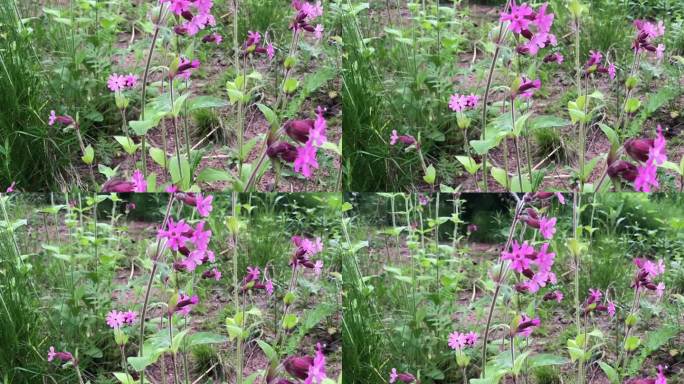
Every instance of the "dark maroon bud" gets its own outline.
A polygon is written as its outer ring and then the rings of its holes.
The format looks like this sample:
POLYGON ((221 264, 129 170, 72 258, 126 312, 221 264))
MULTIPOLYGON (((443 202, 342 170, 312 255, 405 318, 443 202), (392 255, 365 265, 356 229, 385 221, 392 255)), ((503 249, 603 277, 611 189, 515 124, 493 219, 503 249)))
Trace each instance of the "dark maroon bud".
POLYGON ((412 145, 417 143, 416 139, 413 136, 409 135, 400 135, 398 138, 399 141, 408 146, 412 145))
POLYGON ((556 194, 553 192, 538 192, 533 195, 533 198, 537 199, 542 200, 548 199, 554 196, 556 194))
POLYGON ((637 167, 633 164, 623 160, 617 160, 610 164, 607 170, 608 175, 611 179, 619 177, 629 182, 633 182, 637 176, 637 167))
POLYGON ((522 273, 524 276, 530 279, 532 279, 534 277, 534 273, 531 269, 527 268, 528 269, 524 269, 522 273))
POLYGON ((180 246, 178 252, 187 257, 190 253, 190 251, 187 247, 183 246, 181 248, 180 246))
POLYGON ((634 159, 638 161, 645 162, 648 160, 650 148, 654 145, 654 139, 628 139, 624 144, 624 148, 628 155, 634 159))
POLYGON ((397 375, 397 379, 402 382, 407 384, 414 383, 416 380, 414 376, 412 374, 408 373, 401 373, 397 375))
POLYGON ((517 292, 522 293, 528 293, 529 291, 529 287, 525 284, 521 283, 517 283, 514 287, 517 292))
POLYGON ((309 366, 313 365, 313 357, 309 356, 297 357, 289 356, 283 363, 284 368, 289 374, 301 380, 307 379, 308 375, 309 366))
POLYGON ((309 24, 308 23, 304 25, 303 24, 302 29, 303 29, 309 32, 314 32, 315 30, 315 28, 309 24))
POLYGON ((641 46, 643 47, 643 48, 651 52, 656 52, 656 47, 651 44, 646 44, 641 46))
POLYGON ((75 122, 71 116, 65 115, 63 116, 57 116, 55 120, 57 122, 64 125, 71 125, 75 123, 75 122))
POLYGON ((174 271, 175 270, 181 272, 187 271, 188 269, 186 264, 181 261, 175 261, 173 264, 174 271))
POLYGON ((531 217, 527 215, 520 215, 520 220, 529 226, 533 228, 538 229, 540 228, 540 224, 539 219, 536 219, 531 217))
POLYGON ((314 119, 306 119, 304 120, 292 120, 287 122, 284 127, 286 134, 294 140, 303 143, 307 143, 309 136, 309 131, 314 128, 314 119))
POLYGON ((528 55, 530 51, 528 47, 523 45, 521 45, 516 47, 516 52, 522 55, 528 55))
POLYGON ((543 300, 546 301, 556 300, 556 293, 554 292, 548 292, 543 296, 543 300))
POLYGON ((190 21, 192 20, 194 16, 193 15, 190 11, 186 10, 181 13, 181 16, 188 21, 190 21))
POLYGON ((255 48, 254 52, 258 54, 266 54, 267 52, 266 48, 262 47, 259 47, 255 48))
POLYGON ((118 193, 133 192, 135 188, 134 183, 118 179, 109 179, 102 187, 101 192, 112 193, 118 193))
POLYGON ((196 195, 193 193, 179 193, 175 196, 185 204, 189 206, 195 207, 197 203, 196 195))
POLYGON ((521 35, 528 39, 528 40, 532 38, 533 37, 533 33, 527 29, 523 29, 521 32, 521 35))
POLYGON ((285 162, 291 163, 296 159, 297 155, 297 150, 295 146, 289 143, 285 142, 277 142, 267 148, 267 154, 268 156, 273 159, 277 158, 285 162))

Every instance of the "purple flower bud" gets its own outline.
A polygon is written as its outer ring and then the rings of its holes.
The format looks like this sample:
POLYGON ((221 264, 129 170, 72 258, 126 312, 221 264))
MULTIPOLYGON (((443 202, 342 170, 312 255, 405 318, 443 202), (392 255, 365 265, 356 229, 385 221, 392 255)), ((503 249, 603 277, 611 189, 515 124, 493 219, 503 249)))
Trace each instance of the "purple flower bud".
POLYGON ((285 162, 290 163, 294 162, 297 156, 297 150, 295 146, 287 142, 277 142, 267 148, 267 155, 273 159, 277 158, 285 162))
POLYGON ((132 182, 119 179, 109 179, 102 187, 101 192, 112 193, 118 193, 133 192, 135 188, 135 184, 132 182))
POLYGON ((649 156, 649 152, 654 143, 654 139, 628 139, 624 144, 624 148, 628 155, 635 160, 643 162, 647 161, 649 156))
POLYGON ((618 177, 623 179, 629 182, 633 182, 637 176, 637 167, 633 164, 623 160, 614 161, 608 168, 607 171, 608 176, 612 179, 618 177))
POLYGON ((282 363, 285 369, 289 374, 297 378, 302 380, 306 379, 308 375, 309 367, 313 365, 313 357, 309 356, 298 357, 290 356, 282 363))
POLYGON ((303 143, 307 143, 309 136, 309 131, 313 129, 314 127, 315 120, 311 119, 307 119, 303 120, 293 120, 286 123, 284 127, 286 134, 294 140, 303 143))

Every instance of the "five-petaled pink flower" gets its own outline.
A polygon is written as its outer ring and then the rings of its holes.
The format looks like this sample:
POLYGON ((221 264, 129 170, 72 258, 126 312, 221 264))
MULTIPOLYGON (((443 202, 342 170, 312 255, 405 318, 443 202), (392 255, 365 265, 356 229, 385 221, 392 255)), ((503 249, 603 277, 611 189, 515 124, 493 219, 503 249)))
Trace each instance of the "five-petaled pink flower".
POLYGON ((509 22, 508 29, 513 32, 519 34, 524 30, 527 30, 531 22, 530 17, 534 15, 534 10, 525 3, 519 6, 514 2, 516 1, 511 1, 511 6, 510 13, 502 13, 500 17, 500 22, 509 22))
POLYGON ((557 219, 554 216, 553 218, 541 217, 539 220, 539 231, 544 238, 548 240, 552 238, 556 231, 555 227, 557 219))
POLYGON ((515 270, 520 273, 529 268, 530 263, 530 259, 528 257, 533 255, 534 251, 533 247, 529 245, 526 241, 521 244, 514 240, 512 246, 512 251, 503 251, 501 254, 501 260, 511 260, 511 267, 515 270))
POLYGON ((202 196, 202 194, 198 194, 196 198, 196 208, 198 213, 203 217, 208 217, 212 210, 212 205, 213 197, 212 195, 208 195, 205 197, 202 196))

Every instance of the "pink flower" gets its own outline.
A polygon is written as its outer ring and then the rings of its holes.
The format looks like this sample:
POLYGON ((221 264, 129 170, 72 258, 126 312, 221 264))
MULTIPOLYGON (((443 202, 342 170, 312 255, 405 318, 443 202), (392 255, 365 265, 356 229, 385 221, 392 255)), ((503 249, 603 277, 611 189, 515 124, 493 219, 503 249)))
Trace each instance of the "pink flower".
POLYGON ((523 98, 531 98, 535 89, 540 89, 541 85, 541 81, 538 79, 531 81, 523 77, 518 88, 516 92, 513 96, 519 95, 523 98))
POLYGON ((106 321, 109 326, 114 329, 119 329, 125 322, 125 320, 124 313, 119 311, 113 310, 108 313, 106 317, 106 321))
POLYGON ((322 260, 317 260, 314 265, 314 274, 318 277, 319 277, 322 271, 324 264, 322 260))
POLYGON ((557 198, 558 199, 560 204, 564 205, 565 204, 565 200, 563 194, 559 192, 555 192, 555 194, 557 198))
POLYGON ((590 294, 587 300, 587 305, 591 305, 591 304, 600 302, 600 301, 602 297, 602 292, 598 289, 593 289, 589 288, 590 294))
POLYGON ((327 140, 325 132, 327 128, 327 123, 323 115, 323 110, 320 106, 317 109, 317 117, 314 123, 314 127, 309 132, 309 136, 308 140, 314 145, 319 147, 323 145, 327 140))
POLYGON ((396 369, 397 368, 392 368, 389 379, 389 382, 390 384, 395 383, 398 377, 398 375, 396 369))
POLYGON ((68 116, 69 115, 60 116, 56 115, 54 110, 53 109, 50 113, 48 124, 50 126, 52 126, 56 123, 62 124, 67 126, 75 123, 75 122, 72 117, 68 116))
POLYGON ((314 30, 314 37, 319 40, 323 37, 324 27, 322 24, 317 24, 314 30))
POLYGON ((665 286, 663 282, 659 282, 656 288, 656 294, 658 298, 661 298, 663 295, 665 290, 665 286))
POLYGON ((557 219, 555 217, 549 219, 545 217, 541 217, 539 221, 540 226, 539 231, 544 238, 548 240, 552 238, 556 231, 555 227, 557 219))
POLYGON ((562 292, 561 292, 557 290, 556 291, 550 292, 544 295, 543 300, 545 301, 554 300, 558 302, 559 303, 563 300, 564 296, 562 292))
POLYGON ((317 148, 311 142, 307 142, 306 144, 297 148, 297 157, 294 162, 294 166, 295 172, 301 173, 304 177, 308 179, 312 176, 312 169, 318 169, 319 167, 316 157, 317 155, 317 148))
POLYGON ((466 100, 464 95, 454 94, 450 96, 449 108, 456 112, 462 112, 465 108, 465 102, 466 100))
POLYGON ((540 321, 539 317, 532 319, 526 315, 522 314, 518 326, 516 329, 516 334, 523 337, 529 337, 535 329, 540 325, 540 321))
POLYGON ((396 129, 393 129, 391 133, 390 140, 390 145, 395 145, 399 137, 397 133, 396 129))
POLYGON ((203 278, 212 278, 217 281, 219 281, 220 280, 222 275, 220 271, 216 268, 213 268, 213 269, 205 271, 202 275, 203 278))
POLYGON ((611 317, 614 317, 616 312, 616 310, 615 306, 613 302, 609 300, 607 306, 607 311, 611 317))
POLYGON ((137 318, 138 315, 137 312, 132 311, 128 311, 123 313, 124 322, 130 325, 134 323, 137 318))
POLYGON ((519 6, 512 0, 510 13, 502 13, 500 17, 500 22, 509 22, 508 29, 513 32, 519 34, 524 30, 528 29, 531 20, 528 18, 534 15, 534 11, 525 3, 519 6))
POLYGON ((125 76, 121 76, 115 73, 114 73, 109 76, 107 84, 108 84, 108 88, 113 92, 119 92, 125 89, 126 87, 126 78, 125 76))
POLYGON ((653 145, 649 148, 648 159, 656 165, 661 165, 667 160, 666 145, 666 141, 662 133, 662 128, 659 124, 657 127, 657 138, 653 141, 653 145))
POLYGON ((637 167, 637 175, 634 181, 634 186, 636 191, 645 192, 651 192, 653 187, 657 189, 659 185, 657 178, 657 169, 656 165, 649 161, 646 165, 642 165, 637 167))
POLYGON ((610 63, 608 67, 608 73, 611 80, 614 80, 616 75, 616 69, 614 64, 612 63, 610 63))
POLYGON ((133 173, 132 177, 132 181, 134 185, 134 192, 147 192, 147 183, 141 171, 136 169, 133 173))
POLYGON ((128 74, 130 75, 124 76, 124 82, 126 87, 131 88, 135 87, 137 84, 138 80, 138 76, 133 74, 128 74))
POLYGON ((534 250, 526 241, 522 244, 520 244, 514 240, 512 246, 512 252, 504 251, 501 254, 501 260, 511 260, 511 268, 522 274, 523 270, 524 270, 529 268, 530 260, 527 256, 531 256, 534 254, 534 250))
POLYGON ((555 62, 559 64, 562 64, 564 60, 564 56, 560 53, 559 52, 555 52, 550 54, 549 54, 543 58, 543 62, 546 63, 550 63, 555 62))
POLYGON ((212 210, 212 206, 213 196, 211 195, 206 196, 204 199, 201 194, 197 194, 196 208, 198 213, 203 217, 208 217, 212 210))
POLYGON ((178 190, 177 186, 173 185, 175 184, 170 184, 165 190, 166 193, 176 193, 178 190))
POLYGON ((664 57, 665 45, 663 44, 658 44, 658 46, 656 48, 656 56, 658 59, 662 59, 664 57))
POLYGON ((534 20, 539 32, 544 33, 549 33, 551 29, 554 19, 554 14, 552 13, 547 14, 546 11, 549 3, 543 3, 539 8, 536 16, 534 20))
POLYGON ((50 113, 48 125, 50 126, 54 125, 54 124, 56 120, 56 115, 54 110, 53 109, 50 113))
POLYGON ((304 382, 304 384, 322 384, 325 379, 327 379, 325 364, 326 364, 326 360, 321 347, 320 343, 317 343, 316 350, 316 354, 313 360, 313 364, 310 365, 308 370, 307 377, 304 382))
POLYGON ((658 371, 658 374, 654 384, 667 384, 667 381, 665 376, 663 372, 663 368, 662 365, 658 365, 657 367, 658 371))
POLYGON ((7 186, 6 193, 10 193, 14 192, 14 190, 16 182, 14 180, 10 185, 8 188, 7 186))
POLYGON ((257 281, 258 280, 261 273, 260 269, 258 267, 254 267, 248 266, 247 269, 248 273, 245 277, 245 282, 257 281))
POLYGON ((189 314, 193 306, 199 302, 199 299, 197 295, 194 295, 191 297, 180 292, 177 303, 174 309, 174 311, 179 313, 185 316, 189 314))
POLYGON ((466 335, 455 331, 449 335, 448 342, 449 347, 453 349, 454 350, 461 350, 465 347, 466 343, 466 335))
POLYGON ((56 359, 60 361, 65 362, 72 361, 73 359, 73 355, 69 352, 56 352, 54 348, 54 346, 50 346, 47 357, 48 362, 50 362, 56 359))
POLYGON ((274 291, 274 287, 272 281, 273 280, 267 279, 265 283, 265 289, 269 296, 271 296, 272 295, 274 291))
POLYGON ((214 43, 217 45, 221 45, 219 44, 223 41, 223 37, 219 34, 217 33, 213 33, 206 36, 202 39, 203 42, 208 43, 214 43))
POLYGON ((550 272, 555 258, 555 253, 551 252, 552 253, 547 253, 549 244, 544 242, 540 248, 539 252, 536 255, 535 261, 539 267, 539 270, 545 272, 550 272))
POLYGON ((212 232, 211 230, 204 230, 205 221, 201 220, 203 221, 199 221, 191 236, 189 240, 194 244, 197 249, 207 250, 208 246, 211 238, 212 232))
POLYGON ((173 71, 169 74, 172 79, 177 76, 185 79, 189 79, 191 75, 193 70, 200 67, 200 61, 196 59, 192 61, 184 58, 180 58, 178 67, 174 74, 173 71))
POLYGON ((465 333, 466 344, 471 345, 469 346, 474 346, 478 340, 479 339, 479 335, 476 333, 471 331, 466 334, 465 333))
POLYGON ((269 60, 273 60, 273 59, 275 56, 275 51, 274 47, 272 43, 268 43, 266 49, 267 55, 269 59, 269 60))
POLYGON ((158 230, 158 237, 167 239, 167 246, 174 251, 178 251, 180 248, 185 246, 185 242, 189 240, 187 233, 192 229, 183 219, 176 223, 171 217, 169 219, 166 230, 162 229, 158 230))
POLYGON ((590 56, 586 64, 585 65, 586 68, 596 65, 600 64, 602 60, 603 56, 601 52, 600 51, 596 51, 590 50, 590 56))

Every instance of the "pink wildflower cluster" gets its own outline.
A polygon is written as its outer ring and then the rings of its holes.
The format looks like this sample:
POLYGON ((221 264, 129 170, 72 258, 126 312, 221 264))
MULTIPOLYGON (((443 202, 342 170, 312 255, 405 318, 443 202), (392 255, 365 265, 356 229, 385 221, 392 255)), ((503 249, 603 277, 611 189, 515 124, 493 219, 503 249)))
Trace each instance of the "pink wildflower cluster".
POLYGON ((613 302, 606 297, 605 301, 602 304, 601 300, 604 294, 600 290, 589 288, 589 295, 585 301, 584 310, 585 314, 589 313, 593 311, 600 312, 606 312, 612 317, 614 317, 616 312, 616 308, 613 302))
POLYGON ((294 30, 295 32, 303 30, 314 34, 315 38, 320 40, 323 34, 324 28, 322 24, 317 24, 315 27, 311 25, 315 20, 323 14, 323 8, 320 0, 313 4, 305 0, 292 0, 291 5, 297 12, 290 28, 294 30))
POLYGON ((265 42, 262 43, 262 38, 261 34, 257 31, 257 32, 248 31, 248 36, 246 40, 243 44, 243 55, 267 55, 270 61, 275 57, 275 49, 272 43, 265 44, 265 42), (263 46, 258 46, 261 42, 263 46))
POLYGON ((555 226, 557 219, 554 217, 550 218, 543 216, 539 216, 537 212, 534 208, 528 208, 525 213, 520 216, 521 221, 525 222, 529 226, 533 228, 538 229, 541 235, 547 240, 552 238, 556 231, 555 226))
POLYGON ((665 34, 665 27, 662 21, 660 21, 656 24, 645 20, 634 20, 634 26, 637 30, 637 34, 633 42, 632 47, 635 52, 639 52, 646 51, 655 53, 658 59, 662 59, 664 54, 665 48, 664 44, 659 44, 655 47, 653 40, 665 34))
POLYGON ((557 284, 557 278, 555 273, 551 271, 555 257, 555 253, 548 251, 549 243, 543 243, 538 252, 525 241, 521 244, 514 240, 511 251, 505 251, 501 253, 501 259, 510 261, 511 268, 528 279, 517 283, 515 287, 518 292, 525 293, 534 293, 538 292, 540 288, 544 287, 548 284, 557 284))
POLYGON ((109 327, 113 329, 119 329, 125 325, 132 325, 137 318, 137 313, 133 311, 128 311, 124 312, 113 310, 108 313, 106 317, 106 321, 109 327))
POLYGON ((267 154, 270 158, 293 163, 295 172, 302 174, 307 179, 312 177, 313 173, 313 169, 318 169, 317 152, 320 147, 324 145, 327 140, 326 135, 327 123, 323 115, 324 109, 318 106, 316 119, 294 120, 288 121, 283 127, 286 134, 296 142, 304 143, 298 147, 284 141, 277 141, 270 144, 267 150, 267 154))
POLYGON ((120 92, 126 89, 132 88, 136 86, 138 81, 138 76, 133 74, 125 75, 119 75, 113 72, 109 77, 107 83, 109 89, 113 92, 120 92))
POLYGON ((196 208, 198 214, 202 217, 208 217, 213 209, 212 205, 213 197, 212 195, 208 195, 204 196, 200 193, 180 193, 175 196, 182 201, 187 205, 196 208))
POLYGON ((666 141, 662 133, 662 127, 658 125, 656 139, 630 139, 625 142, 623 146, 627 154, 638 163, 638 166, 623 160, 617 160, 611 163, 607 169, 607 173, 612 179, 616 179, 620 178, 634 183, 634 187, 637 191, 648 192, 659 187, 659 183, 657 179, 657 167, 662 164, 667 160, 666 141))
POLYGON ((396 130, 392 130, 390 138, 390 145, 394 145, 398 142, 400 142, 408 147, 414 145, 418 146, 418 144, 415 138, 411 135, 398 135, 398 133, 396 130))
POLYGON ((389 382, 391 384, 398 382, 401 382, 406 384, 410 384, 416 382, 416 380, 415 376, 410 373, 406 372, 400 373, 397 372, 396 368, 392 368, 390 373, 389 382))
POLYGON ((213 251, 208 248, 212 233, 211 230, 204 230, 205 221, 200 221, 194 229, 183 220, 176 222, 169 218, 167 229, 159 229, 158 237, 165 239, 167 247, 179 253, 185 257, 184 259, 174 262, 173 266, 176 271, 194 271, 198 266, 208 262, 215 263, 215 255, 213 251))
POLYGON ((462 112, 468 109, 474 109, 479 101, 479 96, 471 93, 470 95, 461 95, 456 93, 450 96, 449 108, 453 111, 458 112, 462 112))
POLYGON ((476 332, 461 333, 454 331, 449 335, 448 342, 449 347, 454 350, 459 351, 465 348, 474 346, 479 338, 479 336, 476 332))
POLYGON ((644 289, 654 291, 659 298, 663 295, 665 288, 664 282, 660 282, 656 285, 653 280, 665 272, 665 265, 662 259, 655 262, 642 258, 637 258, 633 260, 637 268, 636 276, 631 286, 638 291, 644 289))
POLYGON ((599 51, 591 50, 589 58, 585 64, 585 75, 587 76, 594 73, 599 74, 607 74, 612 81, 616 75, 616 68, 614 64, 609 62, 608 65, 602 64, 603 58, 603 54, 599 51))
POLYGON ((170 10, 177 15, 182 17, 185 21, 174 28, 174 32, 180 35, 188 35, 193 36, 207 27, 216 25, 216 21, 211 12, 213 5, 213 0, 160 0, 160 4, 170 3, 170 10))
POLYGON ((319 276, 322 271, 323 265, 323 261, 319 259, 315 263, 311 261, 311 257, 323 251, 323 244, 321 238, 317 237, 314 239, 298 236, 294 236, 290 239, 296 248, 289 265, 295 268, 300 266, 314 270, 314 275, 319 276))
POLYGON ((264 280, 260 282, 259 280, 261 273, 260 269, 257 267, 247 266, 247 273, 243 279, 242 286, 242 292, 253 289, 256 290, 262 289, 266 291, 269 296, 273 294, 274 288, 272 280, 264 276, 264 280))
POLYGON ((101 192, 106 193, 116 193, 139 192, 147 192, 147 182, 144 177, 141 171, 136 169, 133 173, 131 180, 129 181, 118 179, 111 179, 104 183, 101 189, 101 192))
POLYGON ((526 2, 521 5, 517 5, 515 1, 511 1, 511 8, 509 13, 502 13, 500 17, 500 22, 508 22, 508 29, 515 34, 523 36, 528 41, 517 47, 517 52, 521 54, 535 56, 541 49, 550 45, 557 46, 557 40, 556 36, 550 33, 554 18, 554 13, 547 13, 548 3, 542 4, 537 11, 533 10, 526 2))
POLYGON ((68 115, 61 116, 56 114, 54 110, 53 109, 50 113, 48 121, 48 126, 52 126, 56 123, 58 123, 67 126, 71 125, 75 123, 74 119, 70 116, 68 115))

